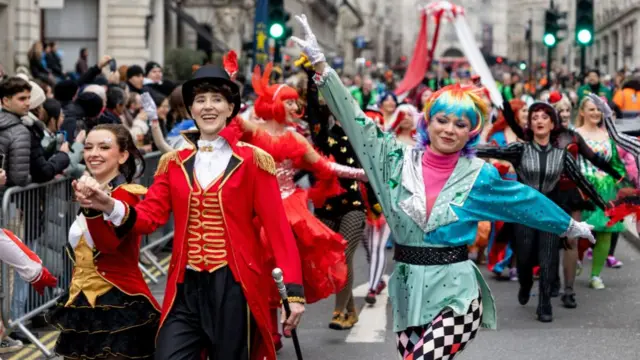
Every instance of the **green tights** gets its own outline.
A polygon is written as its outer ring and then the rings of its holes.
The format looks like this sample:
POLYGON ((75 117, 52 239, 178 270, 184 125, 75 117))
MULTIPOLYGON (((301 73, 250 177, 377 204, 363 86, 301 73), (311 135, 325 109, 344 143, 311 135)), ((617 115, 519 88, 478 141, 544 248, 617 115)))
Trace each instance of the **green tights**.
POLYGON ((593 249, 592 266, 592 276, 599 276, 604 266, 607 259, 611 243, 612 233, 608 232, 596 232, 595 236, 596 240, 595 245, 593 249))

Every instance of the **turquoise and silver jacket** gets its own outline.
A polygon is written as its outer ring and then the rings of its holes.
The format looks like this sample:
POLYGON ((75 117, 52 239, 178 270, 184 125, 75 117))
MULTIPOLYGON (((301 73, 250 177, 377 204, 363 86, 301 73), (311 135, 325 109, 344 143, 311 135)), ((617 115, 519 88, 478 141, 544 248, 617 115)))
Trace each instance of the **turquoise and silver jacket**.
MULTIPOLYGON (((571 218, 550 200, 536 190, 517 182, 502 180, 496 169, 479 158, 460 157, 454 170, 438 197, 428 218, 425 190, 422 166, 423 149, 412 148, 396 140, 392 135, 382 132, 371 119, 367 118, 333 69, 327 67, 324 73, 315 77, 318 87, 333 114, 339 119, 382 205, 386 219, 398 244, 425 247, 443 247, 469 245, 475 241, 478 221, 502 221, 525 224, 543 231, 561 234, 568 230, 571 218)), ((470 260, 446 265, 431 266, 413 265, 397 262, 389 282, 389 291, 393 307, 394 331, 398 332, 410 327, 427 325, 445 308, 450 308, 457 314, 465 314, 472 301, 482 292, 484 314, 482 327, 496 328, 495 305, 489 288, 475 264, 470 260)))

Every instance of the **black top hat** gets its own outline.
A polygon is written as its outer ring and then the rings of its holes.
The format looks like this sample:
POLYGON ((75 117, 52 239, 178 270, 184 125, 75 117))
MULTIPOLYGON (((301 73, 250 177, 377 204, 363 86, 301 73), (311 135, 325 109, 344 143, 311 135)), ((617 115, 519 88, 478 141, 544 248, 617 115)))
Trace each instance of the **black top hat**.
POLYGON ((192 79, 189 80, 182 85, 182 92, 184 103, 187 109, 189 109, 193 103, 195 97, 194 92, 195 87, 203 83, 209 83, 213 85, 226 85, 231 89, 232 95, 231 101, 234 105, 234 108, 229 120, 235 117, 241 109, 241 98, 239 92, 239 86, 233 81, 230 78, 226 71, 220 67, 211 65, 207 65, 199 68, 193 75, 192 79))

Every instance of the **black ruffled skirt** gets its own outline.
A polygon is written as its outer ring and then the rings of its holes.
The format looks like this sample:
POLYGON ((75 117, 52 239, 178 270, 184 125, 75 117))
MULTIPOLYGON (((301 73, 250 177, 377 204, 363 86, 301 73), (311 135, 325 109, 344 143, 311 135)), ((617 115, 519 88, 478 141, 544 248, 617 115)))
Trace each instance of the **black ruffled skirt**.
POLYGON ((47 322, 61 331, 55 347, 55 352, 60 356, 73 359, 93 359, 114 356, 136 359, 152 358, 155 351, 155 339, 159 325, 160 314, 145 296, 129 296, 114 287, 96 300, 96 307, 92 308, 84 294, 80 294, 71 306, 65 307, 69 294, 65 294, 53 308, 46 315, 47 322))

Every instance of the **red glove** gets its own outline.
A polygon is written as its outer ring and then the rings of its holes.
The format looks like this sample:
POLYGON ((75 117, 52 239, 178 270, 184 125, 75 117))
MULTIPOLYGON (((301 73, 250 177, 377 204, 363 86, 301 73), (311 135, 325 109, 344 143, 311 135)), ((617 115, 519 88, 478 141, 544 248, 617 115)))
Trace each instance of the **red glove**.
POLYGON ((44 266, 41 273, 39 278, 30 284, 34 287, 34 288, 40 295, 44 295, 44 289, 47 287, 52 287, 50 288, 56 287, 58 279, 52 275, 44 266))

